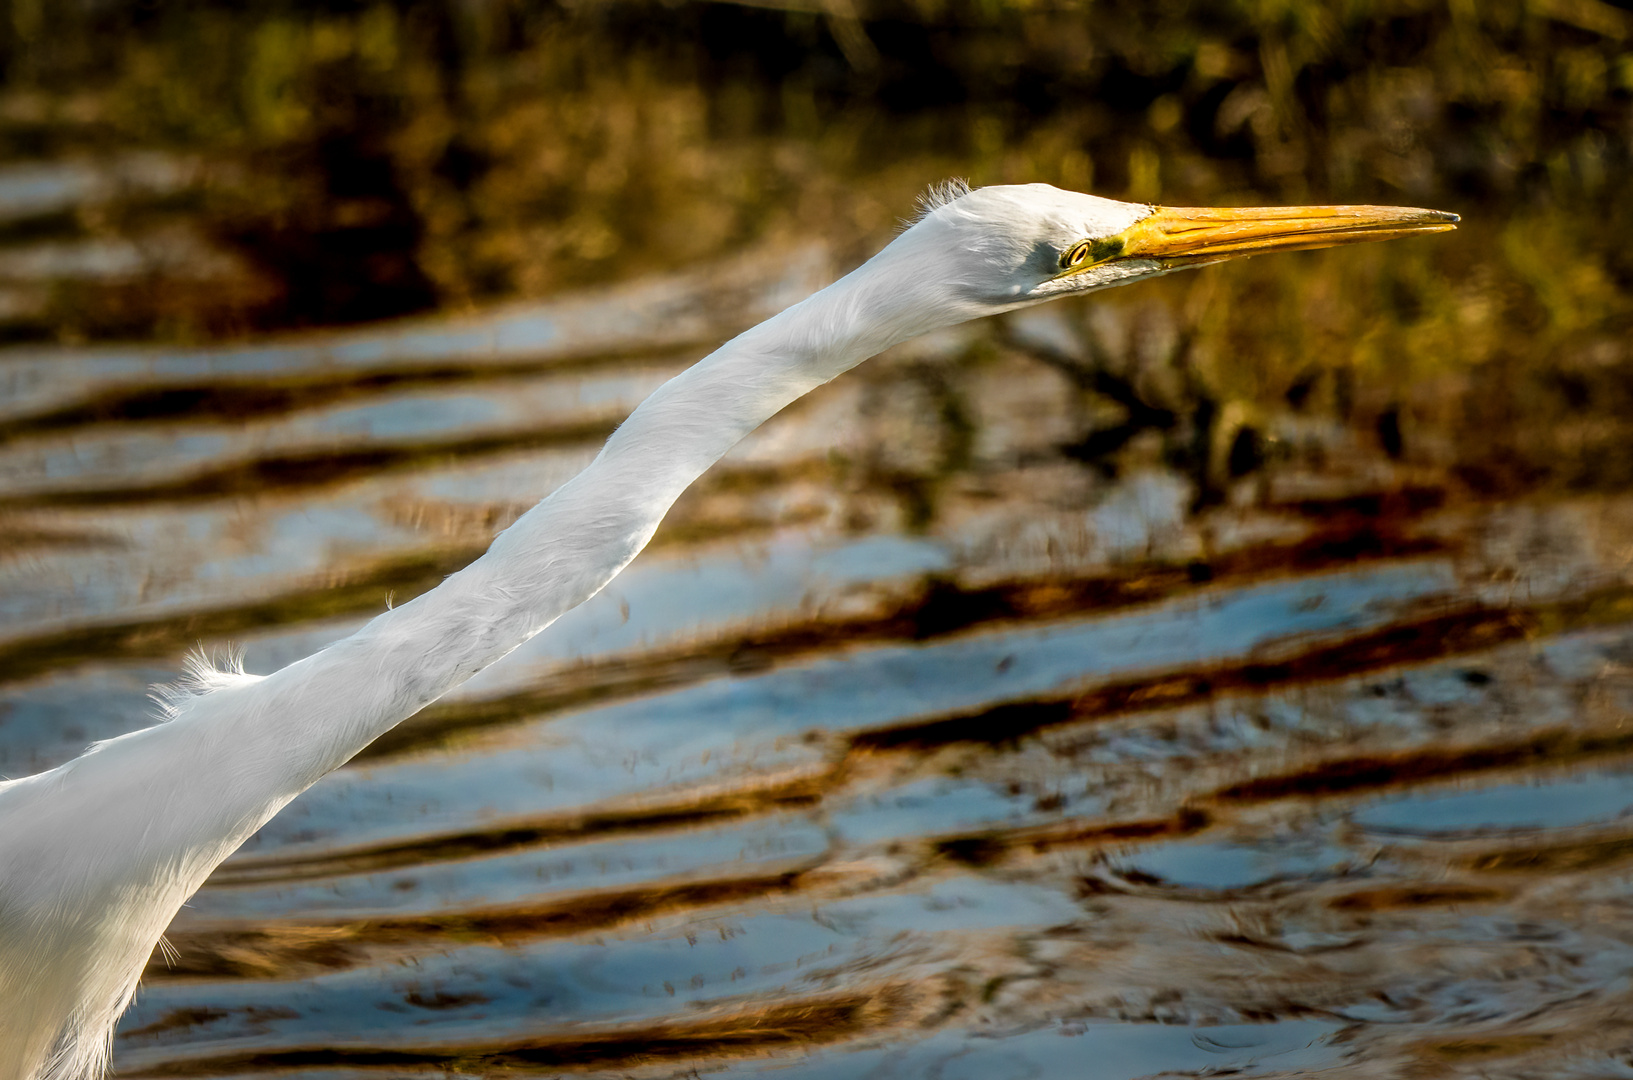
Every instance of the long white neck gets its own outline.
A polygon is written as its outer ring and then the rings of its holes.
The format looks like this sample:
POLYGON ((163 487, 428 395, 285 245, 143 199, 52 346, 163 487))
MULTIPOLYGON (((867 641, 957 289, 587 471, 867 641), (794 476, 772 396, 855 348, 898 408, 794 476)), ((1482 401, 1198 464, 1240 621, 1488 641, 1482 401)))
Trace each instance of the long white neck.
POLYGON ((113 1026, 134 991, 141 969, 173 914, 220 862, 289 801, 399 722, 508 653, 606 585, 647 543, 677 496, 744 436, 803 394, 896 342, 976 314, 908 273, 927 230, 914 229, 847 278, 740 336, 660 388, 629 417, 590 466, 500 534, 486 554, 430 592, 375 619, 352 636, 265 678, 239 677, 184 703, 171 721, 117 738, 51 772, 0 784, 0 1080, 78 1080, 100 1072, 113 1026))
POLYGON ((292 795, 352 756, 386 730, 514 649, 605 586, 645 546, 680 493, 744 437, 796 399, 891 345, 961 316, 893 272, 912 260, 890 248, 848 277, 741 335, 655 391, 614 434, 593 463, 501 534, 483 556, 424 596, 378 617, 352 637, 268 678, 261 690, 300 696, 282 708, 300 736, 283 750, 303 766, 291 773, 292 795), (298 717, 323 714, 321 731, 298 717))

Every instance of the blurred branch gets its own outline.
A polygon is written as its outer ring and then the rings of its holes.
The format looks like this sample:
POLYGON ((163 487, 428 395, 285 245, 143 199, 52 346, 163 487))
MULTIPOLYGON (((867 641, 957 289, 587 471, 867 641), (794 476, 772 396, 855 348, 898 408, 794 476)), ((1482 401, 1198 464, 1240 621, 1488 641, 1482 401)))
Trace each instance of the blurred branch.
POLYGON ((1601 35, 1615 41, 1624 41, 1633 36, 1633 13, 1612 6, 1602 0, 1528 0, 1528 7, 1536 13, 1577 28, 1601 35))

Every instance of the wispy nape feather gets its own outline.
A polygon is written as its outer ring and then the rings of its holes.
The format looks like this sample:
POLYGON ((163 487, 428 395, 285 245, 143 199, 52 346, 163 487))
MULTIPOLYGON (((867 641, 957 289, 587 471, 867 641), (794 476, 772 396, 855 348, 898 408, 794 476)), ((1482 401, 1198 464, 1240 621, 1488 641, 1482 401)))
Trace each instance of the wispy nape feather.
POLYGON ((959 198, 970 193, 972 188, 965 179, 954 177, 931 185, 915 199, 916 210, 912 217, 904 220, 903 228, 909 228, 936 210, 953 202, 959 198))
POLYGON ((148 697, 156 703, 160 720, 172 720, 188 702, 220 689, 257 681, 262 677, 246 673, 244 669, 244 651, 241 645, 230 644, 218 653, 207 652, 201 644, 188 652, 183 662, 183 673, 174 682, 150 686, 148 697))

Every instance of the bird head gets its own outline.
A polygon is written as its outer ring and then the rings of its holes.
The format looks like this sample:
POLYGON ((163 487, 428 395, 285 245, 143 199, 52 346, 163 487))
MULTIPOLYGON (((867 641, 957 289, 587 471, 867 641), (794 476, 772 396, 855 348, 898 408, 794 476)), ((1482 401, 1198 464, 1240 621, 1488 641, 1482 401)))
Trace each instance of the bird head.
POLYGON ((1229 208, 1180 208, 1121 202, 1037 184, 969 188, 948 184, 926 196, 920 217, 903 236, 923 259, 927 247, 949 273, 944 279, 954 290, 950 302, 987 314, 1184 269, 1266 252, 1311 249, 1454 229, 1458 215, 1425 209, 1375 206, 1320 206, 1229 208))

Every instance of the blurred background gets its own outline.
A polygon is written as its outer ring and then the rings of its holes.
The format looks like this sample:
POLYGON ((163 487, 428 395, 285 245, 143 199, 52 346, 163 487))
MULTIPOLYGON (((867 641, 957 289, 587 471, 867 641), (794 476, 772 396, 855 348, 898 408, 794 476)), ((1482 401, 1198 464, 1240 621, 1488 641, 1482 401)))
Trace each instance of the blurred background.
POLYGON ((287 664, 435 583, 581 466, 642 396, 726 338, 827 283, 888 241, 934 181, 1035 182, 1171 206, 1385 202, 1461 213, 1457 233, 1219 266, 942 332, 876 359, 778 416, 685 495, 646 554, 602 595, 311 790, 226 863, 175 924, 114 1047, 121 1076, 638 1076, 959 1077, 1215 1075, 1633 1077, 1633 209, 1633 9, 1603 0, 1156 3, 945 0, 215 2, 3 0, 0 43, 0 775, 33 773, 152 719, 147 686, 175 679, 187 650, 243 645, 252 672, 287 664))

